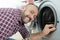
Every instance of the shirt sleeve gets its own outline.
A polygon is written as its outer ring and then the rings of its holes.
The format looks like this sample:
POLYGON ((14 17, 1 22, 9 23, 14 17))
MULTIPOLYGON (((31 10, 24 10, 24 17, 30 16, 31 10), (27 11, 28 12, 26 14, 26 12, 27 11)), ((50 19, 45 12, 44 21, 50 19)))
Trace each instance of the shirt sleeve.
POLYGON ((20 30, 19 31, 22 36, 24 39, 28 37, 29 36, 29 32, 28 31, 24 25, 21 25, 20 30))

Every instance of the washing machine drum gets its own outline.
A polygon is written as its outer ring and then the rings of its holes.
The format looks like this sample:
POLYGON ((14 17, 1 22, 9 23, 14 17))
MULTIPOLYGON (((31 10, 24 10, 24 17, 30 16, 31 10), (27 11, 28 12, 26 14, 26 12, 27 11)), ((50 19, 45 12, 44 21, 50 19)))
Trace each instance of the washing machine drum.
POLYGON ((43 30, 45 25, 48 24, 54 24, 54 14, 51 8, 47 7, 42 8, 40 11, 39 10, 37 21, 38 19, 38 26, 39 24, 42 30, 43 30))

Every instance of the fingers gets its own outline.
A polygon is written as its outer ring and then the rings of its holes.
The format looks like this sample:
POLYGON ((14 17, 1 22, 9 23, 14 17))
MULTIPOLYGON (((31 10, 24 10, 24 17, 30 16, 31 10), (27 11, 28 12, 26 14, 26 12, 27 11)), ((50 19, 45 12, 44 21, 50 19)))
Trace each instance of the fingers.
POLYGON ((46 27, 51 31, 52 31, 56 30, 55 26, 52 24, 47 25, 46 23, 46 27))
POLYGON ((43 33, 46 35, 55 30, 56 29, 54 25, 52 24, 46 24, 44 30, 43 28, 43 33))
POLYGON ((52 24, 46 24, 46 27, 56 27, 52 24))
POLYGON ((49 30, 52 31, 56 30, 56 28, 54 27, 49 30))

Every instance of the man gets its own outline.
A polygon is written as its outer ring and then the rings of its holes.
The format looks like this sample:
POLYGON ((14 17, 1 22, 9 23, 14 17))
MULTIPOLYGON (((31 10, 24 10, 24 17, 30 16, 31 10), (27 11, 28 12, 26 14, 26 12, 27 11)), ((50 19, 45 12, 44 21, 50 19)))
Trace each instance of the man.
MULTIPOLYGON (((28 37, 29 33, 26 28, 25 29, 24 23, 27 23, 33 21, 35 17, 36 17, 38 12, 38 8, 34 5, 33 4, 29 4, 27 5, 20 10, 20 9, 6 8, 0 8, 0 40, 5 40, 9 37, 16 33, 18 31, 19 31, 24 39, 28 37)), ((34 40, 40 38, 38 37, 42 37, 46 35, 52 31, 56 30, 55 29, 54 25, 52 24, 48 25, 45 25, 45 27, 43 31, 38 33, 32 34, 31 33, 30 40, 34 40), (52 27, 50 30, 49 27, 52 27)))

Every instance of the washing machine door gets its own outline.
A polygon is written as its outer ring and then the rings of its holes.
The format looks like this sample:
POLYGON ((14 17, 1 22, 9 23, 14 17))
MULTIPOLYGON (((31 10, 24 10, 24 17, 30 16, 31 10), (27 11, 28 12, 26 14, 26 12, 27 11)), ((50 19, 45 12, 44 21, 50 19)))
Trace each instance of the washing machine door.
MULTIPOLYGON (((57 29, 58 18, 57 17, 57 9, 55 5, 50 1, 47 1, 43 2, 41 5, 40 3, 39 10, 37 18, 37 24, 40 29, 39 30, 41 29, 41 32, 43 30, 46 24, 54 24, 57 29)), ((54 33, 50 34, 46 37, 44 37, 46 38, 42 40, 56 40, 60 38, 58 37, 55 39, 56 36, 54 35, 57 35, 57 32, 52 32, 54 33)))
POLYGON ((50 8, 46 6, 40 10, 39 13, 38 18, 41 29, 43 30, 46 24, 54 24, 55 20, 54 14, 51 8, 50 8))
POLYGON ((39 10, 37 18, 38 26, 41 26, 39 27, 43 30, 45 25, 48 24, 54 24, 56 27, 57 23, 57 14, 55 6, 54 7, 50 1, 45 1, 44 3, 39 6, 39 10))

